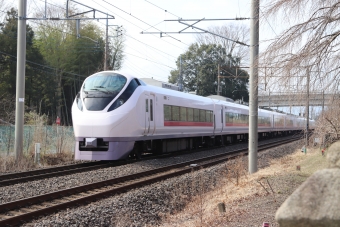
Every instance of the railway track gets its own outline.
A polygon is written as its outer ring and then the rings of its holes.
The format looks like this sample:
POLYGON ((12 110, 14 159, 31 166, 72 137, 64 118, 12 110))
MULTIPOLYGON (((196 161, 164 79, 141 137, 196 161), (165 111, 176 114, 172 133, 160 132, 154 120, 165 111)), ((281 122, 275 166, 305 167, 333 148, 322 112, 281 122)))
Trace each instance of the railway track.
POLYGON ((98 161, 94 162, 90 162, 63 166, 48 168, 41 169, 23 172, 0 175, 0 186, 6 186, 14 184, 19 183, 41 179, 58 176, 88 171, 115 166, 126 164, 126 162, 113 162, 98 161))
MULTIPOLYGON (((66 175, 94 170, 100 169, 104 168, 115 167, 132 163, 139 160, 132 160, 116 161, 101 161, 82 163, 56 167, 46 168, 35 170, 8 174, 0 175, 0 187, 5 186, 36 180, 66 175)), ((143 160, 151 159, 156 158, 167 158, 170 156, 175 156, 181 154, 186 154, 204 150, 206 150, 202 148, 198 150, 184 151, 168 153, 161 155, 147 155, 143 156, 143 160)))
MULTIPOLYGON (((240 149, 226 153, 194 160, 151 170, 130 175, 99 182, 89 184, 72 188, 41 195, 7 203, 0 205, 0 226, 16 225, 41 215, 45 215, 73 206, 77 206, 88 203, 107 196, 124 192, 133 188, 136 188, 156 182, 191 172, 191 171, 215 165, 226 161, 237 156, 247 154, 248 149, 240 149)), ((296 139, 283 140, 285 141, 276 142, 259 146, 259 151, 264 150, 298 140, 296 139)))

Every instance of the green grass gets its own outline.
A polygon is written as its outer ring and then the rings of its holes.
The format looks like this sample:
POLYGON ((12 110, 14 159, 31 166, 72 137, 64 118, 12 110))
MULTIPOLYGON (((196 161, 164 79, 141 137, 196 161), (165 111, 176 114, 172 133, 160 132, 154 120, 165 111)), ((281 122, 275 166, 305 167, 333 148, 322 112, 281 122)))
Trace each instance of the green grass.
POLYGON ((323 169, 328 167, 328 165, 329 165, 326 157, 326 153, 323 157, 320 150, 316 148, 316 149, 313 150, 309 149, 310 152, 307 151, 306 157, 302 160, 300 165, 301 167, 301 175, 304 176, 308 176, 312 175, 315 171, 323 169))

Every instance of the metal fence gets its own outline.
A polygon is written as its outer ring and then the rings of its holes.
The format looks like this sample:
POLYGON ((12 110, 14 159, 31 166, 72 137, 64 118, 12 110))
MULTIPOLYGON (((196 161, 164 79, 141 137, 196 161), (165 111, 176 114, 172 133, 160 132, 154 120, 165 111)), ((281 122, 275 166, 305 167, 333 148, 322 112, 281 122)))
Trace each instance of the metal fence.
MULTIPOLYGON (((70 152, 74 152, 74 146, 75 142, 74 138, 73 127, 67 126, 24 126, 24 131, 23 152, 25 153, 34 152, 35 143, 41 143, 41 153, 53 153, 70 152)), ((5 154, 10 155, 14 153, 15 130, 14 126, 0 126, 0 154, 5 154)))

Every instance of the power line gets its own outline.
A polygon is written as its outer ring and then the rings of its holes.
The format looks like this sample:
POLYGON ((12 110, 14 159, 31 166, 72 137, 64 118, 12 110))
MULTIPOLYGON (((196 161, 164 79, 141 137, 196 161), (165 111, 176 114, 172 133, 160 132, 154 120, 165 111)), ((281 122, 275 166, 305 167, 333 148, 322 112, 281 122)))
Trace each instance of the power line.
POLYGON ((146 58, 141 57, 130 53, 124 52, 127 54, 134 56, 138 58, 142 58, 141 59, 149 61, 157 64, 160 65, 173 69, 176 69, 172 67, 164 64, 153 61, 146 58))
POLYGON ((275 31, 269 22, 267 18, 267 16, 266 18, 264 14, 261 9, 262 8, 259 8, 263 16, 272 30, 275 34, 277 36, 276 32, 275 31))
POLYGON ((158 77, 158 76, 152 73, 148 72, 145 70, 139 67, 138 67, 131 62, 130 63, 130 59, 129 61, 128 59, 126 63, 130 65, 129 68, 138 73, 137 74, 137 75, 141 73, 144 74, 145 77, 149 77, 151 75, 154 77, 158 77))
MULTIPOLYGON (((150 47, 169 56, 175 58, 176 58, 176 57, 165 52, 161 50, 159 50, 159 49, 145 43, 137 39, 132 37, 132 36, 125 34, 124 35, 134 40, 150 47)), ((100 23, 104 25, 101 21, 100 23)))
MULTIPOLYGON (((126 34, 125 34, 126 36, 131 38, 150 47, 156 50, 172 57, 176 58, 176 57, 169 54, 156 48, 149 45, 134 38, 133 37, 126 34)), ((34 23, 48 27, 54 29, 63 33, 68 34, 75 36, 76 36, 76 35, 63 31, 62 31, 58 29, 56 29, 47 25, 42 24, 37 22, 32 22, 34 23)), ((49 4, 62 9, 66 9, 65 8, 49 3, 47 4, 49 4)), ((154 62, 154 63, 162 65, 162 63, 157 63, 156 61, 152 61, 150 62, 154 62)), ((99 23, 103 24, 102 22, 99 23)), ((99 4, 98 4, 98 5, 102 6, 99 4)), ((111 11, 110 11, 110 12, 114 13, 111 11)), ((124 12, 126 13, 125 10, 124 12)), ((84 37, 79 37, 82 38, 84 37)), ((43 0, 39 0, 41 1, 43 0)))
MULTIPOLYGON (((148 26, 152 27, 161 32, 161 30, 157 29, 159 28, 154 27, 148 23, 136 17, 131 14, 130 14, 127 12, 114 5, 110 3, 105 0, 101 0, 112 6, 125 13, 129 15, 143 23, 148 25, 148 26)), ((181 41, 171 36, 168 36, 182 43, 181 41)), ((188 44, 184 43, 185 45, 189 46, 188 44)))
MULTIPOLYGON (((47 27, 65 34, 66 34, 77 37, 76 36, 76 35, 56 28, 42 23, 37 23, 39 22, 32 21, 32 23, 34 23, 38 25, 47 27)), ((156 61, 151 60, 147 58, 145 58, 123 51, 125 53, 129 55, 137 57, 156 64, 164 66, 169 68, 173 69, 175 69, 165 64, 160 63, 156 61)), ((172 57, 176 58, 176 57, 169 54, 156 48, 138 40, 132 37, 133 36, 126 35, 126 36, 152 48, 160 52, 172 57)), ((65 8, 49 3, 48 4, 62 9, 66 9, 65 8)), ((84 52, 86 51, 82 51, 80 52, 84 52)), ((124 12, 126 13, 125 10, 124 12)), ((39 0, 41 1, 43 0, 39 0)), ((87 50, 86 52, 88 52, 87 50)), ((32 63, 34 63, 33 61, 32 63)), ((76 73, 75 75, 77 75, 76 73)))
MULTIPOLYGON (((54 71, 57 69, 47 65, 44 65, 28 60, 25 61, 28 63, 29 63, 40 66, 44 68, 50 69, 54 71)), ((78 74, 66 71, 63 71, 63 73, 69 74, 74 76, 78 76, 86 78, 87 77, 79 74, 78 74)), ((0 53, 2 53, 3 54, 11 57, 17 59, 17 57, 15 56, 2 51, 0 51, 0 53)))
POLYGON ((158 6, 153 3, 150 2, 146 0, 145 1, 158 8, 174 16, 178 18, 182 18, 178 16, 162 8, 158 6))
MULTIPOLYGON (((144 30, 143 28, 126 19, 122 16, 121 16, 116 13, 116 15, 120 16, 118 17, 126 21, 136 27, 142 30, 144 30)), ((164 42, 168 43, 168 44, 178 48, 182 50, 184 50, 184 49, 178 46, 163 39, 160 39, 164 42)), ((96 2, 93 0, 94 2, 100 6, 106 8, 100 4, 97 2, 96 2)), ((111 11, 110 9, 109 11, 113 13, 112 9, 111 11)), ((184 44, 188 46, 188 45, 182 42, 182 44, 184 44)), ((155 37, 159 37, 154 35, 153 35, 155 37)))

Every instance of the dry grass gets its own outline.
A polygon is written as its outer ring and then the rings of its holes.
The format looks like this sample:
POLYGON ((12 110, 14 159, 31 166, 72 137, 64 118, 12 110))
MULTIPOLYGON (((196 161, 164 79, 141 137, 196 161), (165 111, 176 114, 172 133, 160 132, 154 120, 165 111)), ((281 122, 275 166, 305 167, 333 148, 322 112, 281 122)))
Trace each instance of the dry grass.
MULTIPOLYGON (((247 163, 242 156, 231 164, 227 163, 230 167, 225 171, 218 187, 211 191, 193 196, 192 200, 185 208, 174 215, 169 215, 161 226, 235 226, 240 217, 246 217, 251 216, 251 210, 254 208, 260 208, 265 205, 259 200, 255 198, 265 198, 266 203, 265 206, 274 207, 268 212, 267 210, 265 215, 259 214, 273 220, 276 210, 282 202, 282 195, 284 199, 292 193, 298 185, 299 185, 316 170, 326 168, 328 165, 325 158, 319 149, 308 149, 306 154, 302 153, 299 148, 293 154, 280 158, 272 160, 268 166, 251 175, 244 174, 244 171, 247 167, 247 163), (226 204, 226 213, 220 213, 217 205, 222 202, 226 204), (300 170, 297 170, 296 166, 300 166, 300 170), (233 172, 230 168, 234 168, 233 172)), ((259 227, 263 223, 251 223, 259 227)))
POLYGON ((6 146, 6 154, 0 150, 0 173, 4 173, 22 171, 26 171, 34 168, 38 168, 46 166, 65 164, 72 162, 74 158, 73 149, 74 151, 74 139, 67 127, 49 126, 46 125, 47 119, 46 115, 39 116, 36 112, 25 113, 25 125, 23 156, 19 161, 15 162, 13 147, 14 140, 12 130, 6 130, 4 135, 6 146), (40 163, 38 164, 34 163, 35 144, 40 142, 40 163))
POLYGON ((74 154, 70 152, 59 153, 53 154, 41 154, 40 161, 40 163, 38 164, 34 162, 34 154, 35 153, 31 152, 28 154, 26 154, 21 157, 18 161, 16 161, 14 156, 2 156, 0 159, 0 174, 3 173, 3 174, 13 172, 19 172, 26 171, 38 168, 69 163, 73 161, 74 159, 74 154))
POLYGON ((41 160, 41 164, 45 166, 57 165, 64 164, 71 162, 74 160, 74 154, 70 152, 61 152, 63 153, 46 154, 42 155, 41 160))
POLYGON ((0 160, 0 173, 13 172, 24 171, 32 169, 36 166, 32 157, 33 156, 25 156, 21 157, 17 162, 13 156, 8 156, 6 157, 1 157, 0 160))

